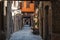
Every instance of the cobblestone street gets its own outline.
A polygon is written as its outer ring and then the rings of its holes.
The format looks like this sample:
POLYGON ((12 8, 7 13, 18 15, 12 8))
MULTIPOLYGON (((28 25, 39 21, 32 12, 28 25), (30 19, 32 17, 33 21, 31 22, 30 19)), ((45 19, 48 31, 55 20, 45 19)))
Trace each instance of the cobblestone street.
POLYGON ((10 40, 42 40, 40 36, 38 35, 34 35, 32 32, 31 27, 28 26, 30 25, 25 25, 22 30, 16 32, 12 34, 10 40))

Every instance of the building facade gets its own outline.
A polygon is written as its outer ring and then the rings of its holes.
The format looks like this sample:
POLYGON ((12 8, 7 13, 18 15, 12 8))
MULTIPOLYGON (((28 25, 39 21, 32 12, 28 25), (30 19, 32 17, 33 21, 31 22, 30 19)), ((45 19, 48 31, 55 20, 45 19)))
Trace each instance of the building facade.
POLYGON ((60 1, 54 1, 56 2, 52 1, 41 1, 39 5, 39 21, 40 33, 43 39, 44 40, 60 40, 60 35, 59 37, 60 33, 59 35, 60 31, 60 27, 59 29, 60 22, 59 24, 60 20, 59 22, 60 18, 59 19, 60 14, 59 16, 60 10, 59 12, 60 8, 59 10, 60 6, 59 7, 60 2, 59 4, 60 1))

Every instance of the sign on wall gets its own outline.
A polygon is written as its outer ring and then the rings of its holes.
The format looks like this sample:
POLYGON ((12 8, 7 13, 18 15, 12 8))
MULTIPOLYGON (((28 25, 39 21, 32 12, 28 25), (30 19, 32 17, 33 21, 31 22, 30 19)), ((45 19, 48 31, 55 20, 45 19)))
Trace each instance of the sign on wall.
POLYGON ((34 12, 34 1, 32 4, 31 1, 23 1, 22 4, 21 11, 24 12, 34 12))

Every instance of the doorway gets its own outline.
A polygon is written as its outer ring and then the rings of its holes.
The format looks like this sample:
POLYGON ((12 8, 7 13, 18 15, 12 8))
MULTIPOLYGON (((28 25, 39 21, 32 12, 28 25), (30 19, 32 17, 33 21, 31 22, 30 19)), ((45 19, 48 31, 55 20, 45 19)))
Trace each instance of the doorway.
POLYGON ((23 25, 27 25, 31 26, 31 18, 26 16, 27 17, 23 17, 23 25))
POLYGON ((45 7, 45 40, 46 40, 50 39, 48 38, 49 34, 49 30, 48 21, 48 14, 49 6, 47 4, 45 7))

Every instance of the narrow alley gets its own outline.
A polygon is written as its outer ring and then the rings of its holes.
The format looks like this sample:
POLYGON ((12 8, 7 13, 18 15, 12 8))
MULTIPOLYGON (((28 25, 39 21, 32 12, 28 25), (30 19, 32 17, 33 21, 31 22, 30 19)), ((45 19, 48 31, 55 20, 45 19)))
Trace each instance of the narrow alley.
POLYGON ((39 35, 35 35, 33 34, 30 26, 28 25, 24 25, 23 29, 16 32, 12 34, 10 40, 42 40, 42 39, 39 35))
POLYGON ((53 0, 47 1, 43 1, 35 0, 37 1, 31 0, 29 1, 25 0, 21 1, 23 0, 19 0, 7 1, 9 0, 3 1, 1 0, 0 3, 0 40, 60 40, 60 14, 59 16, 60 12, 60 4, 59 0, 55 1, 53 0))

